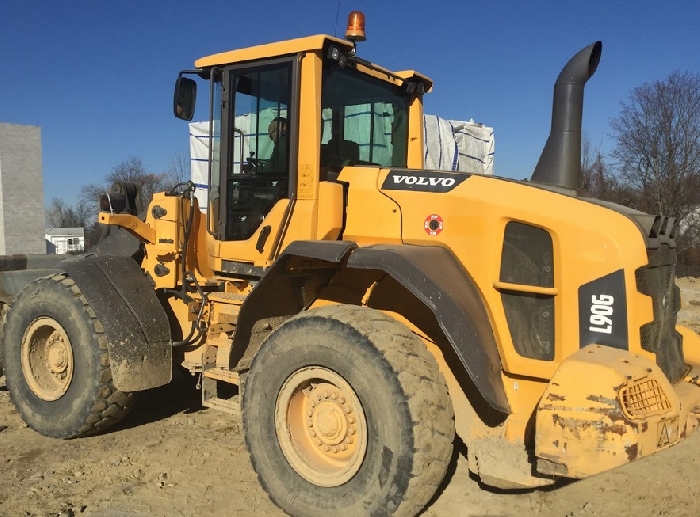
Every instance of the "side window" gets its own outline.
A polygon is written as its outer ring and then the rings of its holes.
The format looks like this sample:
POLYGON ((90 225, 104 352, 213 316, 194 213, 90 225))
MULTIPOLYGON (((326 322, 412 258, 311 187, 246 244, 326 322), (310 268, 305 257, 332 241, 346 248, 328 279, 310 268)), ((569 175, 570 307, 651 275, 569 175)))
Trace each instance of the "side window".
POLYGON ((398 87, 359 73, 348 67, 343 68, 329 61, 324 68, 322 98, 322 135, 320 160, 322 168, 335 169, 348 165, 359 164, 373 164, 385 167, 406 167, 406 155, 408 98, 398 87))
POLYGON ((227 180, 226 240, 247 240, 254 234, 267 214, 278 201, 289 197, 290 160, 288 111, 291 99, 291 62, 234 71, 231 83, 233 90, 233 115, 229 132, 232 165, 227 180))

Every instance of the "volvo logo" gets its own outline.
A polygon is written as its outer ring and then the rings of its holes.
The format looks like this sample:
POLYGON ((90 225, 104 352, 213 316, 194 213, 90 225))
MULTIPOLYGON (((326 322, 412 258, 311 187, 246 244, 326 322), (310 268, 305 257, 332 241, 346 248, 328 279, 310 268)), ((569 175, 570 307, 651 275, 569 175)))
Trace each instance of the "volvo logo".
POLYGON ((445 193, 454 189, 469 177, 469 174, 459 173, 452 173, 429 171, 422 171, 392 170, 385 178, 382 185, 382 190, 398 190, 419 191, 441 193, 445 193))

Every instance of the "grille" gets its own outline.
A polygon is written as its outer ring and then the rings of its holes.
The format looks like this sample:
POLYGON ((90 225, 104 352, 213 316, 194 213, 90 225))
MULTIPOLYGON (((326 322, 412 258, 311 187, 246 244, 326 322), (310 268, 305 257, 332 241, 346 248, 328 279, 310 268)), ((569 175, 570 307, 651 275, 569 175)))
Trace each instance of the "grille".
POLYGON ((663 390, 655 379, 645 379, 620 389, 619 396, 623 412, 628 418, 633 419, 645 418, 656 415, 660 415, 667 412, 671 409, 671 405, 663 390))
MULTIPOLYGON (((546 230, 517 222, 511 221, 505 227, 500 274, 500 281, 524 286, 553 287, 554 283, 553 258, 553 249, 551 236, 546 230)), ((554 300, 552 296, 525 292, 515 290, 501 293, 504 310, 515 349, 519 355, 530 358, 550 361, 554 359, 554 300)))
POLYGON ((649 265, 638 269, 635 273, 637 288, 640 293, 650 296, 652 301, 654 320, 644 325, 640 329, 641 346, 645 350, 655 354, 657 363, 670 382, 675 382, 683 375, 685 367, 682 346, 682 336, 676 331, 677 313, 680 307, 680 290, 674 283, 676 256, 675 249, 664 243, 657 248, 647 250, 649 261, 649 265))

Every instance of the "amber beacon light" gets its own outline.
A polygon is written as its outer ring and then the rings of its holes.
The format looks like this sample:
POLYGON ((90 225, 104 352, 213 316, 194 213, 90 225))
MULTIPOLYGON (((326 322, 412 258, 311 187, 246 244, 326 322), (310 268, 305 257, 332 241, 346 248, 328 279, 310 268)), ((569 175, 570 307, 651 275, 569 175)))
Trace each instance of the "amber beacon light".
POLYGON ((345 35, 345 39, 354 42, 366 40, 365 27, 365 17, 363 13, 359 11, 352 11, 348 16, 348 20, 347 29, 345 35))

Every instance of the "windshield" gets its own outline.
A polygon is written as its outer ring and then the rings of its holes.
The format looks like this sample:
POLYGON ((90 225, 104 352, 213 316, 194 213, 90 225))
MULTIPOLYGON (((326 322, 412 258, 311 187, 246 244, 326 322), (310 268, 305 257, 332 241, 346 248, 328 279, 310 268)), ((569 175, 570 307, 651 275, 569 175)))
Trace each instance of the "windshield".
POLYGON ((370 163, 385 167, 406 167, 407 160, 408 108, 408 97, 396 86, 361 73, 350 67, 341 67, 335 62, 329 61, 324 64, 322 99, 322 129, 321 166, 332 167, 362 163, 370 163))

